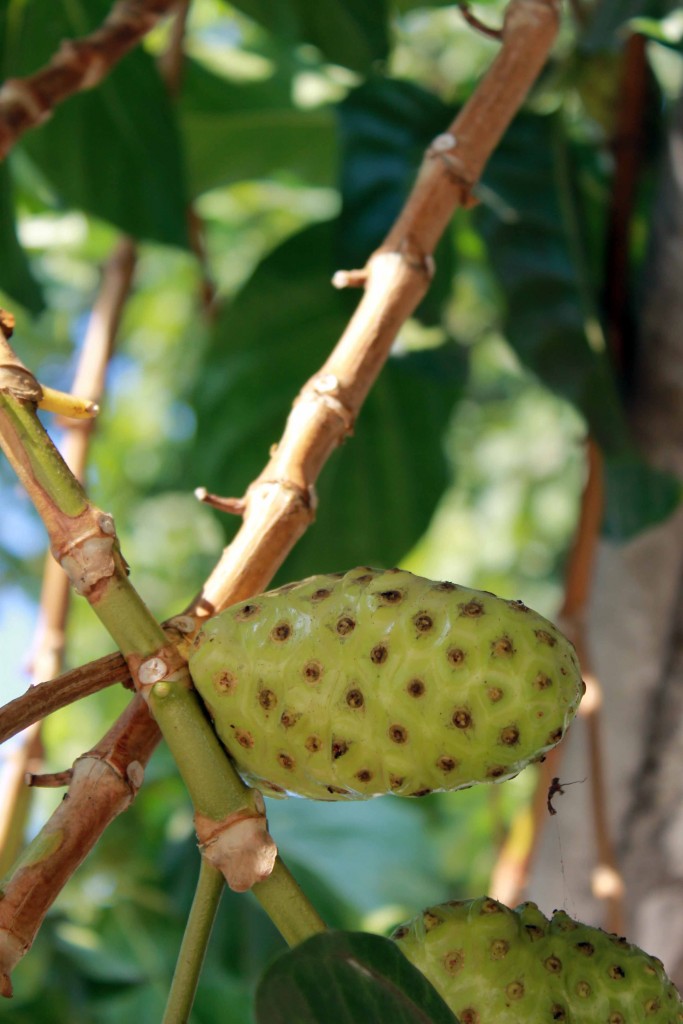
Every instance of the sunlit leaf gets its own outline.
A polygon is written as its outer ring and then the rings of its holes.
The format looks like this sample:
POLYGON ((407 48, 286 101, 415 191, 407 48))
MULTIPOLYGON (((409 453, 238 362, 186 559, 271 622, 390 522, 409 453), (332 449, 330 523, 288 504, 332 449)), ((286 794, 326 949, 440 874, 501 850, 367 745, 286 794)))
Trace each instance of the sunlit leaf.
POLYGON ((294 42, 304 41, 317 46, 328 61, 346 66, 361 73, 367 73, 375 62, 387 57, 388 45, 387 9, 385 0, 284 0, 274 3, 264 0, 236 0, 234 5, 284 39, 294 42))
POLYGON ((333 114, 328 108, 301 109, 292 104, 290 83, 280 79, 237 84, 221 78, 194 62, 188 60, 183 79, 184 83, 180 109, 182 131, 186 145, 190 191, 195 195, 214 187, 246 179, 269 178, 283 173, 315 185, 332 185, 335 179, 337 142, 333 114))

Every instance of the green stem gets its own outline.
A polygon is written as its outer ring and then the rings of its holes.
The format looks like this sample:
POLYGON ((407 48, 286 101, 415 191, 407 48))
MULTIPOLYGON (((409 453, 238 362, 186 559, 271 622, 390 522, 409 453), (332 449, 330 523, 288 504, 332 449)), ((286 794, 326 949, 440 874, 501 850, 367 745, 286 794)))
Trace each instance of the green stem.
POLYGON ((187 922, 164 1014, 161 1024, 186 1024, 189 1018, 203 962, 224 886, 224 878, 217 869, 202 858, 195 893, 187 922))
POLYGON ((46 515, 53 506, 65 515, 76 517, 88 507, 88 501, 80 484, 73 475, 50 439, 31 405, 0 392, 0 433, 7 456, 21 482, 29 494, 49 530, 46 515))
POLYGON ((172 682, 163 681, 152 688, 149 701, 150 709, 172 753, 189 792, 195 810, 217 822, 249 804, 250 791, 237 774, 206 717, 195 691, 172 682))
POLYGON ((280 858, 278 857, 271 875, 265 880, 256 884, 251 890, 290 947, 298 944, 313 935, 326 930, 326 925, 280 858))

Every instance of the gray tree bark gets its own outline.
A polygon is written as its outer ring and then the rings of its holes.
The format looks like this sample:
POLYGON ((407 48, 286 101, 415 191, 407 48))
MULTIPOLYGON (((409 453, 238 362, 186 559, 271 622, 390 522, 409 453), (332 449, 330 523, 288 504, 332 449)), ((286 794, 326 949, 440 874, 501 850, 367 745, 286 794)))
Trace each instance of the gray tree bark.
MULTIPOLYGON (((662 959, 672 979, 683 991, 683 510, 679 510, 666 522, 622 545, 600 543, 587 625, 591 662, 603 691, 602 734, 611 832, 624 880, 628 938, 662 959)), ((635 439, 650 462, 683 478, 683 101, 671 124, 654 217, 644 286, 633 424, 635 439)), ((605 905, 593 895, 592 876, 596 861, 585 728, 578 718, 567 738, 561 772, 562 781, 587 779, 585 784, 570 787, 556 801, 557 815, 548 819, 526 893, 547 911, 561 905, 579 919, 603 926, 605 905)))

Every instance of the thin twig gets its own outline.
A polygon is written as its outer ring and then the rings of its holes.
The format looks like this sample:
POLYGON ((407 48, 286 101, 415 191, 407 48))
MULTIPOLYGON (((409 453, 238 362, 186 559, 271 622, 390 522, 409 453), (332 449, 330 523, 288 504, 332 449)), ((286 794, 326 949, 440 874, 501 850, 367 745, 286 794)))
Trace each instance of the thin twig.
POLYGON ((70 785, 73 777, 73 769, 67 769, 59 772, 41 773, 28 772, 26 776, 25 782, 28 787, 35 788, 62 788, 70 785))
POLYGON ((484 23, 472 12, 468 3, 464 2, 459 2, 458 7, 465 21, 477 31, 487 37, 500 41, 503 35, 502 29, 489 26, 484 23))
POLYGON ((124 658, 118 651, 88 664, 68 671, 52 679, 32 685, 26 692, 0 709, 0 743, 3 743, 32 724, 41 720, 56 711, 112 685, 119 683, 132 687, 130 672, 124 658))
POLYGON ((5 157, 15 142, 28 130, 42 123, 50 116, 57 105, 75 93, 95 87, 108 75, 114 65, 140 41, 175 4, 177 0, 118 0, 99 29, 80 39, 65 40, 49 63, 31 75, 23 78, 8 79, 0 90, 0 159, 5 157))

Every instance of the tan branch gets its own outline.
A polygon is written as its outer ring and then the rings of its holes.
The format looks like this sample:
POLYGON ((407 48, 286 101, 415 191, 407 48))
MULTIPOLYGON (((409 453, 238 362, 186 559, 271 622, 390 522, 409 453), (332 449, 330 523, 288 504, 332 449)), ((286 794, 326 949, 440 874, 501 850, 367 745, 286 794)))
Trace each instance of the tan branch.
POLYGON ((92 88, 99 84, 117 62, 176 5, 176 0, 118 0, 99 29, 80 39, 65 40, 47 65, 28 77, 8 79, 0 90, 0 159, 4 158, 18 138, 28 130, 42 123, 49 117, 56 106, 75 93, 92 88))

